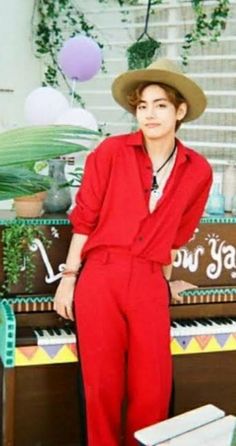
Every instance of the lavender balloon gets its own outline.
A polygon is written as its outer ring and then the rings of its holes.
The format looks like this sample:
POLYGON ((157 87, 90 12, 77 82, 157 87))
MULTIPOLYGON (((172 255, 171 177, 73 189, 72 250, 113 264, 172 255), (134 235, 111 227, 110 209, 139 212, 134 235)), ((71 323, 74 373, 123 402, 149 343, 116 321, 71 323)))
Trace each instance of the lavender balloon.
POLYGON ((91 38, 83 35, 70 38, 65 42, 58 55, 58 62, 64 74, 73 80, 82 81, 80 82, 86 81, 92 78, 99 70, 101 66, 102 59, 101 50, 97 43, 91 38))

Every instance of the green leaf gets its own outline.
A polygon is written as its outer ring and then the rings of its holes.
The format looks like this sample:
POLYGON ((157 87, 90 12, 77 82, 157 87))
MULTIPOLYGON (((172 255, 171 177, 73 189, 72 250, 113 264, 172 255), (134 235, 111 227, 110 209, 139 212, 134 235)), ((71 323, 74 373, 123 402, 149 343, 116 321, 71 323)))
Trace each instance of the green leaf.
POLYGON ((55 125, 42 127, 38 126, 32 127, 14 129, 0 134, 0 200, 11 198, 18 196, 27 195, 42 191, 48 189, 50 186, 49 178, 43 175, 39 175, 33 171, 33 166, 36 161, 42 161, 64 155, 81 151, 88 151, 88 148, 84 145, 84 141, 91 140, 93 141, 98 139, 100 133, 94 131, 74 126, 55 125))
POLYGON ((93 131, 74 126, 66 126, 54 125, 56 126, 40 127, 32 127, 15 129, 0 134, 0 166, 21 165, 25 163, 45 160, 72 153, 87 150, 89 149, 82 143, 79 142, 82 140, 96 140, 99 135, 98 132, 93 131))
POLYGON ((0 200, 3 200, 15 197, 17 196, 30 195, 37 192, 44 191, 50 188, 51 184, 51 180, 49 177, 37 174, 27 169, 23 168, 16 168, 0 167, 0 200))

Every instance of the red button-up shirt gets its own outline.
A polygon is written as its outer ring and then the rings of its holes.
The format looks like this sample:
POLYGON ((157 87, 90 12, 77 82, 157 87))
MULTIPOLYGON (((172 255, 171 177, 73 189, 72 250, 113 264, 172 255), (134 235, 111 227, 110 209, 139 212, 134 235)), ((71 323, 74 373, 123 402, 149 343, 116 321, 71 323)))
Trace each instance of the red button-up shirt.
POLYGON ((186 147, 178 140, 176 161, 164 188, 162 196, 157 203, 155 210, 151 214, 148 205, 152 180, 152 166, 151 161, 143 146, 143 137, 141 131, 135 133, 110 137, 103 141, 87 158, 83 180, 76 196, 76 204, 69 216, 74 232, 89 235, 88 239, 83 248, 82 256, 86 256, 88 251, 99 246, 112 246, 127 247, 135 255, 164 264, 171 263, 170 252, 186 243, 191 237, 200 219, 204 209, 212 181, 212 170, 206 159, 198 153, 186 147))

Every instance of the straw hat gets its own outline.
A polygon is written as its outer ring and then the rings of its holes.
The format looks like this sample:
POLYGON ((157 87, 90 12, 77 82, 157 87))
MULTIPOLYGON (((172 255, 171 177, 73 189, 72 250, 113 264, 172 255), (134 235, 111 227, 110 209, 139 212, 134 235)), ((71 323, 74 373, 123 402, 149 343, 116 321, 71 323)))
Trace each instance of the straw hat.
POLYGON ((199 117, 203 112, 206 107, 207 102, 206 97, 202 89, 192 80, 184 74, 176 63, 166 58, 160 58, 145 69, 128 71, 118 76, 114 81, 112 85, 112 94, 114 98, 123 108, 132 113, 135 113, 132 107, 128 102, 128 95, 137 88, 139 84, 145 82, 162 83, 174 88, 184 97, 188 106, 188 111, 183 121, 190 121, 199 117))

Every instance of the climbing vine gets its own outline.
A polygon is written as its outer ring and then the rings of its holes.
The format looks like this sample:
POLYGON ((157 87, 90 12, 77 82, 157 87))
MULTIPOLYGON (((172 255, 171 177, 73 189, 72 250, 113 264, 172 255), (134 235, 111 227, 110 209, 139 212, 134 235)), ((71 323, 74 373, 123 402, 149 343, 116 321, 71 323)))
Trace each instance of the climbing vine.
MULTIPOLYGON (((74 100, 83 105, 83 100, 79 94, 72 90, 72 86, 58 64, 57 59, 58 52, 65 41, 67 39, 81 33, 94 39, 102 49, 104 38, 95 24, 90 22, 83 11, 76 6, 76 2, 72 0, 35 0, 34 5, 34 10, 32 22, 34 44, 36 57, 43 59, 44 63, 43 85, 50 85, 56 87, 63 81, 69 93, 73 96, 74 100)), ((208 41, 217 41, 222 32, 225 28, 230 9, 230 0, 217 0, 215 8, 206 7, 208 1, 200 0, 191 0, 191 4, 195 15, 195 23, 191 31, 185 35, 181 55, 183 65, 187 65, 192 46, 198 43, 203 45, 208 41)), ((144 31, 134 43, 128 48, 126 53, 129 69, 141 68, 147 66, 159 53, 161 42, 148 34, 148 22, 151 11, 151 7, 160 5, 164 0, 148 0, 147 5, 147 11, 144 26, 144 31)), ((122 11, 128 11, 123 6, 133 6, 138 4, 138 0, 116 0, 122 11)), ((100 3, 108 4, 111 0, 96 0, 100 3)), ((106 72, 104 61, 101 69, 106 72)))
MULTIPOLYGON (((80 95, 74 91, 63 72, 58 64, 57 59, 58 52, 67 38, 72 37, 78 34, 82 33, 95 39, 100 48, 104 47, 99 38, 99 33, 94 24, 90 23, 86 18, 84 13, 75 6, 72 0, 35 0, 33 19, 33 26, 35 49, 36 57, 46 60, 43 76, 43 85, 50 85, 57 88, 62 78, 70 94, 73 94, 73 100, 80 102, 83 106, 83 101, 80 95)), ((101 68, 105 70, 104 61, 101 68)))
POLYGON ((208 15, 205 5, 207 3, 203 0, 191 0, 192 5, 195 15, 196 20, 193 28, 191 32, 187 33, 184 38, 184 44, 182 48, 183 50, 181 54, 182 61, 183 65, 187 65, 189 56, 191 50, 193 45, 199 43, 203 45, 208 41, 216 42, 225 28, 230 9, 230 0, 218 0, 216 5, 208 15))

